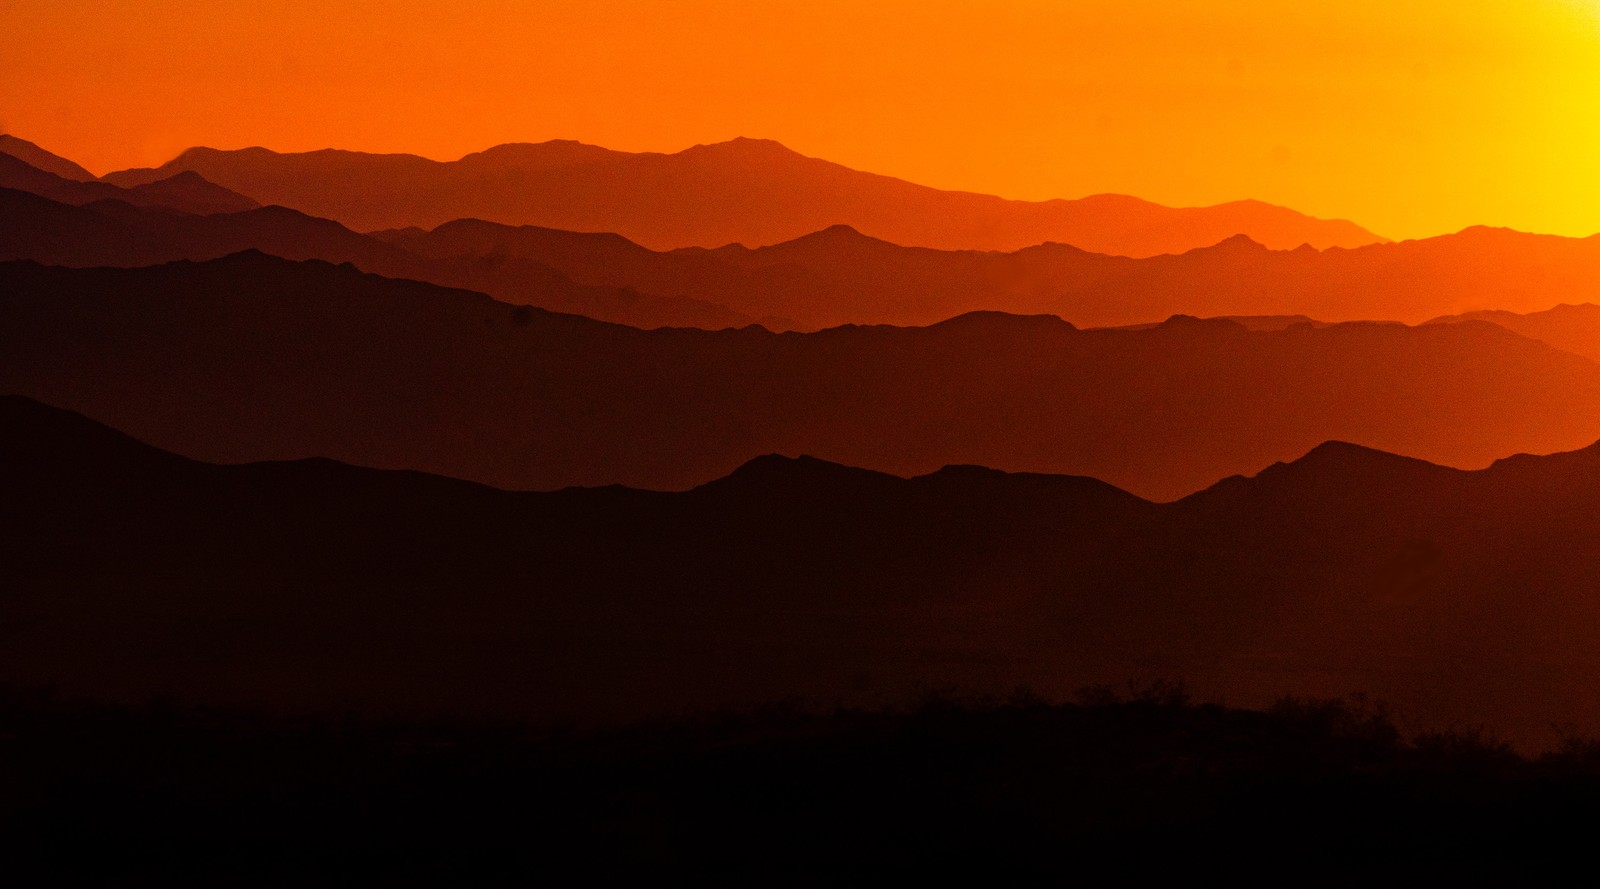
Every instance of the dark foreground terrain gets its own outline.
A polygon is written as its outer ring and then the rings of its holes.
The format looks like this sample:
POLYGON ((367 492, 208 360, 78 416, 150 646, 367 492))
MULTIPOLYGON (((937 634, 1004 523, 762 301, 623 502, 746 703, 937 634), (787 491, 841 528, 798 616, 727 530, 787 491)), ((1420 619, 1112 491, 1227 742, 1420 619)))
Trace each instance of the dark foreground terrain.
POLYGON ((1154 504, 1090 479, 955 467, 912 480, 802 458, 754 460, 729 478, 680 494, 614 488, 512 493, 414 472, 364 470, 327 461, 205 465, 142 444, 81 417, 22 398, 0 398, 0 885, 879 885, 897 879, 1000 885, 1582 885, 1600 800, 1600 744, 1574 739, 1593 732, 1599 449, 1515 459, 1472 473, 1336 443, 1173 504, 1154 504), (1198 695, 1262 709, 1192 705, 1172 687, 1072 695, 1103 681, 1180 675, 1198 695), (1395 706, 1303 702, 1363 688, 1395 706), (926 688, 960 687, 964 697, 908 707, 926 688), (1484 722, 1537 759, 1460 725, 1484 722), (803 699, 805 706, 756 708, 758 701, 803 699))
POLYGON ((1079 704, 932 702, 908 710, 819 714, 779 708, 584 735, 500 724, 271 718, 240 711, 86 705, 32 691, 0 696, 0 849, 12 877, 79 885, 160 877, 165 885, 448 885, 595 884, 631 876, 668 884, 841 885, 924 878, 1121 885, 1156 877, 1208 885, 1556 885, 1581 881, 1600 797, 1600 751, 1579 740, 1533 761, 1470 731, 1403 739, 1376 707, 1286 700, 1266 712, 1191 705, 1172 687, 1131 695, 1086 693, 1079 704))
POLYGON ((1600 606, 1594 595, 1600 549, 1600 450, 1510 459, 1471 473, 1338 443, 1172 504, 1151 504, 1095 480, 954 467, 911 480, 804 458, 761 457, 721 481, 678 494, 612 488, 513 493, 418 473, 372 471, 321 460, 216 467, 158 451, 81 417, 18 397, 0 401, 0 683, 130 704, 160 695, 188 704, 298 711, 435 714, 608 725, 794 699, 825 708, 894 705, 944 687, 995 697, 1023 684, 1056 701, 1087 685, 1178 678, 1202 698, 1261 708, 1283 695, 1325 699, 1360 691, 1389 702, 1406 733, 1481 722, 1529 752, 1557 743, 1556 724, 1600 735, 1600 606))

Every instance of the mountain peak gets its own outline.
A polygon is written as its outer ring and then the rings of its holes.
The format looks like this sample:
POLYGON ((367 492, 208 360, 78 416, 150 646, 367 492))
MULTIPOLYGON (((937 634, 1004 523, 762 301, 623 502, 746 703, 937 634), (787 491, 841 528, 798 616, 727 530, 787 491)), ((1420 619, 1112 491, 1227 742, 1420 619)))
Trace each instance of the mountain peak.
POLYGON ((1300 458, 1268 467, 1257 478, 1289 475, 1327 479, 1331 477, 1357 474, 1368 477, 1381 474, 1425 472, 1460 472, 1427 461, 1341 440, 1330 440, 1317 445, 1300 458))
POLYGON ((949 464, 931 473, 915 477, 911 481, 918 484, 939 486, 948 490, 968 489, 981 491, 1030 489, 1071 495, 1077 498, 1091 498, 1104 505, 1116 503, 1135 504, 1148 502, 1111 484, 1089 476, 1052 473, 1012 472, 974 464, 949 464))
POLYGON ((1093 206, 1104 209, 1116 209, 1120 210, 1135 209, 1158 206, 1151 202, 1135 196, 1125 194, 1108 192, 1086 195, 1071 202, 1080 205, 1093 206))
POLYGON ((1211 487, 1185 498, 1185 502, 1203 504, 1218 498, 1229 499, 1266 496, 1272 498, 1308 496, 1308 492, 1318 492, 1315 496, 1392 498, 1396 493, 1421 482, 1460 474, 1464 471, 1342 440, 1329 440, 1315 446, 1300 458, 1271 464, 1252 476, 1236 475, 1223 479, 1211 487))
POLYGON ((1600 440, 1590 445, 1576 450, 1547 454, 1519 453, 1495 460, 1489 468, 1489 472, 1504 472, 1514 470, 1535 470, 1557 468, 1568 470, 1578 467, 1583 467, 1591 471, 1600 470, 1600 440))
POLYGON ((1192 315, 1179 313, 1170 316, 1150 329, 1162 331, 1201 332, 1206 331, 1229 332, 1248 332, 1249 328, 1239 321, 1226 317, 1215 317, 1203 318, 1192 315))
POLYGON ((499 144, 483 150, 464 155, 456 162, 470 165, 487 164, 506 164, 529 169, 544 169, 604 160, 617 154, 609 149, 575 140, 555 139, 535 143, 519 142, 499 144))
POLYGON ((187 169, 178 172, 160 181, 178 184, 199 184, 203 183, 207 185, 212 184, 199 173, 191 169, 187 169))
POLYGON ((813 491, 844 484, 904 482, 900 477, 877 471, 848 466, 807 455, 791 457, 775 453, 770 453, 752 458, 724 477, 701 486, 695 490, 729 489, 734 490, 762 489, 776 487, 813 491))
POLYGON ((29 141, 7 134, 0 134, 0 152, 16 158, 36 168, 53 174, 67 180, 85 182, 96 181, 97 177, 79 165, 44 149, 29 141))
POLYGON ((740 136, 721 142, 697 144, 679 153, 684 155, 733 156, 755 158, 800 158, 804 156, 775 140, 740 136))
POLYGON ((1185 255, 1205 254, 1210 255, 1247 255, 1266 254, 1271 250, 1245 233, 1237 233, 1209 246, 1195 248, 1185 252, 1185 255))
POLYGON ((853 237, 866 237, 857 228, 845 223, 836 223, 814 233, 814 235, 848 236, 853 237))
POLYGON ((928 329, 1000 331, 1026 329, 1045 331, 1073 332, 1078 330, 1077 326, 1055 314, 1018 314, 993 310, 977 310, 963 313, 932 325, 928 325, 928 329))
POLYGON ((1455 233, 1460 236, 1475 237, 1481 237, 1508 234, 1520 235, 1531 233, 1522 232, 1503 226, 1493 226, 1485 224, 1475 224, 1466 227, 1455 233))
POLYGON ((819 230, 805 234, 788 241, 758 249, 769 250, 795 246, 825 246, 834 247, 857 246, 886 247, 895 250, 901 250, 899 246, 887 241, 867 235, 851 225, 843 223, 836 223, 819 230))
POLYGON ((204 157, 213 157, 231 154, 243 156, 260 156, 275 155, 279 153, 261 146, 252 146, 231 150, 220 149, 207 146, 192 146, 181 151, 167 166, 175 165, 185 160, 204 157))

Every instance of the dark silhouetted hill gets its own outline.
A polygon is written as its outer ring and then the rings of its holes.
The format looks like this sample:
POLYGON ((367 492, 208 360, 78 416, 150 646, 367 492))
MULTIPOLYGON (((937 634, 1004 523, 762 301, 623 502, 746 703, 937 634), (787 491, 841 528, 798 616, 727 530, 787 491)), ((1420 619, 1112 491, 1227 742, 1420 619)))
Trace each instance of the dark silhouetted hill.
POLYGON ((606 488, 517 494, 417 473, 364 470, 324 460, 214 467, 165 454, 71 414, 16 397, 0 399, 0 580, 7 592, 0 681, 116 700, 168 699, 289 710, 446 713, 556 721, 628 720, 787 699, 827 705, 901 704, 935 688, 1004 696, 1022 684, 1053 700, 1091 685, 1181 678, 1196 695, 1260 707, 1286 694, 1318 697, 1362 691, 1388 702, 1405 733, 1478 723, 1529 746, 1554 744, 1558 725, 1593 733, 1600 717, 1591 689, 1600 671, 1592 566, 1600 562, 1600 445, 1551 457, 1518 457, 1472 473, 1339 443, 1171 504, 1147 503, 1097 481, 954 467, 909 480, 803 458, 764 457, 715 482, 681 494, 606 488))
POLYGON ((353 268, 245 253, 213 261, 131 269, 60 269, 19 262, 0 265, 0 389, 78 410, 170 450, 219 463, 322 455, 374 467, 418 469, 521 490, 614 483, 679 490, 723 476, 756 454, 800 454, 909 476, 954 463, 1092 476, 1153 499, 1170 499, 1338 438, 1461 467, 1483 466, 1510 453, 1566 451, 1600 438, 1600 370, 1594 363, 1483 322, 1446 325, 1345 324, 1254 333, 1235 323, 1178 316, 1153 329, 1083 331, 1055 317, 973 313, 923 328, 846 326, 811 334, 776 334, 760 329, 644 331, 497 302, 479 294, 363 274, 353 268))
POLYGON ((32 166, 12 155, 0 151, 0 188, 20 190, 66 204, 80 205, 103 200, 115 200, 139 206, 163 208, 198 214, 236 212, 260 206, 254 200, 211 183, 190 170, 125 188, 99 181, 80 181, 63 177, 32 166))
POLYGON ((259 147, 233 151, 194 147, 161 167, 107 174, 106 181, 129 186, 188 170, 258 198, 337 220, 359 230, 436 226, 462 217, 571 230, 617 232, 638 243, 657 248, 779 243, 840 222, 896 243, 956 249, 1012 249, 1057 240, 1102 253, 1139 256, 1180 252, 1243 232, 1272 247, 1359 245, 1382 240, 1348 221, 1318 219, 1253 200, 1200 208, 1170 208, 1118 194, 1039 202, 1010 201, 988 195, 942 191, 804 156, 768 140, 738 139, 667 154, 618 152, 568 141, 502 145, 446 163, 409 155, 380 155, 331 150, 282 155, 259 147))
MULTIPOLYGON (((484 290, 503 300, 643 327, 690 326, 711 329, 746 326, 754 320, 717 305, 684 297, 660 297, 623 287, 578 285, 546 264, 500 255, 436 260, 419 256, 399 246, 354 232, 337 223, 273 205, 229 214, 194 215, 131 205, 120 200, 99 200, 81 207, 65 206, 25 192, 0 189, 0 259, 24 259, 69 267, 150 265, 186 259, 204 261, 251 249, 293 260, 315 259, 351 264, 371 273, 484 290)), ((782 328, 782 320, 762 319, 782 328)))
POLYGON ((33 167, 50 173, 64 179, 83 182, 94 181, 97 177, 76 163, 52 153, 29 141, 7 134, 0 134, 0 152, 16 158, 33 167))

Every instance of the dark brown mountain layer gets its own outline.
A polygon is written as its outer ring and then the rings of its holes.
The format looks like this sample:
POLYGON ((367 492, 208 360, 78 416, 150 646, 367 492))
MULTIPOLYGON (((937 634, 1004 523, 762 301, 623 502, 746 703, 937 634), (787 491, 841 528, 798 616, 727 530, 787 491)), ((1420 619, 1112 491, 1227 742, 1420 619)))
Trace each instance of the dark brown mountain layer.
POLYGON ((125 188, 107 182, 70 179, 35 167, 10 154, 0 151, 0 188, 21 190, 67 204, 80 205, 103 200, 116 200, 139 206, 161 208, 199 214, 237 212, 259 206, 254 200, 210 182, 190 170, 125 188))
MULTIPOLYGON (((335 263, 349 263, 373 273, 482 290, 510 303, 529 304, 644 328, 687 326, 715 329, 744 326, 755 321, 718 305, 690 298, 656 296, 624 287, 579 285, 544 263, 494 256, 436 260, 419 256, 397 246, 351 231, 340 224, 276 206, 206 216, 129 205, 121 200, 102 200, 79 207, 68 206, 22 191, 0 189, 0 259, 25 259, 69 267, 153 265, 182 259, 208 260, 251 249, 290 259, 320 259, 335 263)), ((773 327, 783 322, 764 318, 773 327)))
POLYGON ((614 488, 520 495, 414 473, 374 472, 322 460, 226 467, 192 463, 27 399, 0 398, 0 582, 6 587, 0 677, 118 699, 150 696, 291 708, 488 712, 546 719, 630 718, 795 696, 820 703, 895 702, 936 687, 1005 694, 1021 682, 1054 697, 1093 683, 1180 677, 1195 691, 1242 705, 1282 696, 1370 693, 1393 704, 1404 729, 1482 722, 1530 745, 1549 741, 1559 723, 1593 730, 1600 717, 1591 689, 1600 671, 1600 609, 1591 593, 1600 555, 1600 449, 1507 460, 1471 473, 1337 443, 1170 505, 1150 504, 1093 480, 956 467, 908 480, 809 459, 759 458, 713 484, 675 495, 614 488))
POLYGON ((56 269, 25 263, 0 264, 0 389, 77 410, 172 451, 220 463, 323 455, 366 466, 417 469, 523 490, 613 483, 680 490, 721 476, 757 454, 805 454, 910 476, 953 463, 1094 476, 1144 496, 1166 500, 1298 454, 1331 437, 1464 467, 1482 466, 1509 453, 1569 450, 1600 438, 1600 366, 1483 322, 1417 327, 1360 323, 1254 332, 1232 322, 1176 318, 1148 331, 1081 331, 1056 318, 974 313, 926 328, 844 327, 811 334, 774 334, 761 329, 645 331, 498 303, 479 294, 381 278, 318 262, 294 263, 257 254, 139 269, 56 269))

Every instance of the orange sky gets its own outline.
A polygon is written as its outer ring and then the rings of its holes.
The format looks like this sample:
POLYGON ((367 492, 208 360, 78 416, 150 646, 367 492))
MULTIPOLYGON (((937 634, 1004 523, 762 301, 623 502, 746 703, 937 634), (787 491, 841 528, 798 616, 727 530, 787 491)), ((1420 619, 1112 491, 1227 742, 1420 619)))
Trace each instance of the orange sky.
POLYGON ((1600 232, 1600 0, 1401 0, 1285 3, 1278 0, 1015 2, 763 2, 437 2, 9 0, 0 8, 0 127, 100 171, 161 162, 190 144, 303 150, 329 146, 450 158, 500 142, 570 138, 627 150, 668 150, 743 135, 775 138, 804 153, 933 185, 1034 199, 1121 191, 1180 206, 1253 196, 1322 216, 1348 217, 1392 238, 1428 235, 1480 223, 1567 234, 1600 232))

